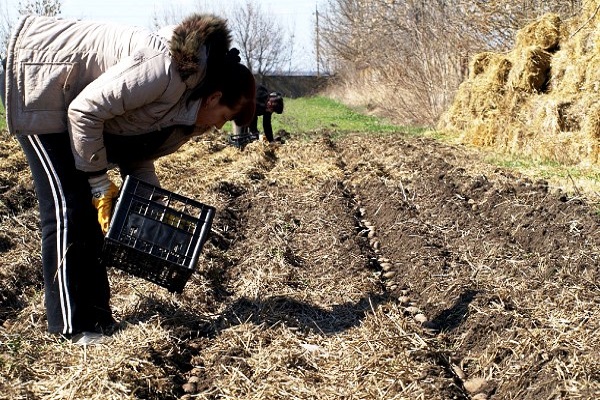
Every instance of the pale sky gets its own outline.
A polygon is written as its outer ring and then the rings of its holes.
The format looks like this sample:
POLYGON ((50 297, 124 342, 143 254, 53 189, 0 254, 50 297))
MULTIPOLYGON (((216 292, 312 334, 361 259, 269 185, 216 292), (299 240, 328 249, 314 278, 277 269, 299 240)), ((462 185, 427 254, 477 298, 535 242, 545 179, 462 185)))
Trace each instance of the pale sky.
MULTIPOLYGON (((67 18, 72 17, 76 18, 100 20, 151 27, 154 14, 164 15, 165 9, 186 14, 193 11, 209 12, 226 16, 228 11, 236 7, 243 7, 248 0, 102 0, 62 0, 61 16, 67 18)), ((295 38, 294 50, 295 60, 293 64, 303 71, 316 70, 316 66, 314 46, 314 32, 315 11, 319 3, 323 4, 323 0, 250 0, 256 4, 259 4, 263 12, 276 18, 283 27, 294 34, 295 38)), ((4 0, 4 6, 10 11, 11 7, 16 12, 19 0, 4 0)))

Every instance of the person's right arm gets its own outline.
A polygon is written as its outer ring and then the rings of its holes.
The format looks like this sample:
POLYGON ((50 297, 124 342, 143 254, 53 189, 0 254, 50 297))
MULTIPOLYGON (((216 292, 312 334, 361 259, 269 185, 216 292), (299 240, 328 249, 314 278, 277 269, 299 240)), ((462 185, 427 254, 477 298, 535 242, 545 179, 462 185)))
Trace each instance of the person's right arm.
MULTIPOLYGON (((143 129, 150 129, 152 122, 161 117, 160 112, 166 113, 183 94, 186 85, 169 85, 172 77, 165 61, 165 55, 161 53, 153 53, 147 58, 142 52, 133 57, 129 57, 108 69, 80 92, 68 107, 67 122, 76 168, 87 173, 94 205, 97 210, 98 220, 104 234, 108 231, 114 199, 118 193, 117 187, 109 179, 107 173, 108 163, 103 134, 106 121, 125 114, 129 111, 142 110, 145 105, 156 104, 152 109, 157 115, 149 115, 139 112, 132 112, 127 115, 127 124, 134 125, 139 122, 143 129), (181 90, 181 93, 170 93, 168 89, 175 90, 181 90)), ((149 178, 156 179, 150 173, 149 178)))
MULTIPOLYGON (((165 63, 164 55, 156 53, 149 57, 141 55, 130 57, 112 67, 81 91, 77 97, 70 103, 68 110, 68 127, 71 139, 72 148, 77 169, 87 172, 93 172, 105 170, 108 164, 103 139, 103 133, 105 121, 122 115, 129 111, 138 109, 151 103, 156 103, 156 111, 163 105, 165 114, 173 104, 162 99, 182 97, 185 85, 174 85, 182 93, 167 93, 170 81, 173 77, 165 63)), ((128 116, 128 123, 135 124, 138 116, 131 112, 128 116)), ((139 123, 149 123, 143 120, 139 123)))
POLYGON ((271 119, 272 114, 270 112, 266 112, 263 116, 263 126, 264 134, 268 141, 271 142, 274 140, 271 119))

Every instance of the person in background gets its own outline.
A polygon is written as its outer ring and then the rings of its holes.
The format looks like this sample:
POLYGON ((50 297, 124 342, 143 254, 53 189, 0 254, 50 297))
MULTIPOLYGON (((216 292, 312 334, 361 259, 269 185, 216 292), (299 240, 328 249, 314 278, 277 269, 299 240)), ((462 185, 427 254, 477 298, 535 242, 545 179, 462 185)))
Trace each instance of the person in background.
POLYGON ((98 262, 104 236, 108 228, 113 201, 119 189, 108 177, 108 169, 117 166, 122 176, 129 174, 155 185, 160 185, 154 166, 155 159, 175 151, 194 136, 214 127, 220 128, 230 119, 243 126, 251 122, 255 109, 255 80, 249 70, 240 63, 239 52, 230 48, 231 36, 225 20, 213 15, 193 14, 177 25, 154 32, 139 27, 29 15, 21 19, 10 36, 2 83, 2 100, 5 106, 8 130, 21 144, 31 170, 38 199, 42 237, 42 258, 47 326, 48 331, 84 344, 98 341, 116 325, 110 306, 110 288, 106 269, 98 262))
POLYGON ((271 117, 273 113, 282 114, 284 109, 284 103, 282 95, 277 92, 272 92, 262 85, 258 85, 256 92, 256 108, 254 116, 249 125, 245 126, 240 126, 234 123, 234 135, 253 134, 258 136, 259 132, 258 127, 258 117, 262 115, 262 122, 264 139, 269 142, 273 142, 274 140, 271 117))

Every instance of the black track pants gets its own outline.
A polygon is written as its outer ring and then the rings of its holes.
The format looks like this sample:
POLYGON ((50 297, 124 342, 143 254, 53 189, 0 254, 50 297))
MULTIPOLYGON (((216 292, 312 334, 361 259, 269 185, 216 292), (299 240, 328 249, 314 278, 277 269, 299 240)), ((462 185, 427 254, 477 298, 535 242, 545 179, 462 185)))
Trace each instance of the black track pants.
POLYGON ((46 309, 49 332, 67 334, 96 330, 110 323, 112 319, 109 303, 110 291, 106 269, 99 264, 98 257, 103 238, 92 203, 89 185, 85 174, 75 169, 68 133, 21 136, 18 139, 24 151, 31 169, 38 199, 42 236, 42 258, 46 309))

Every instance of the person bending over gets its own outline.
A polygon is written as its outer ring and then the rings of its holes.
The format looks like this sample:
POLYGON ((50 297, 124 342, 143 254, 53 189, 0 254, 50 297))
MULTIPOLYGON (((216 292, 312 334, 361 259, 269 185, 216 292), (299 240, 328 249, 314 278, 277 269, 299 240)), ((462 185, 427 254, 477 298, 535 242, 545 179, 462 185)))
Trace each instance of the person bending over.
POLYGON ((262 122, 264 137, 268 142, 273 142, 274 140, 272 125, 272 113, 282 114, 284 109, 284 104, 282 95, 277 92, 272 92, 262 85, 258 85, 256 92, 256 110, 250 124, 243 126, 234 123, 234 131, 235 135, 253 134, 258 136, 259 132, 258 127, 258 117, 262 115, 262 122))
POLYGON ((160 184, 154 168, 154 159, 176 151, 185 142, 213 126, 220 128, 230 119, 241 125, 250 123, 255 110, 255 81, 249 70, 241 64, 237 50, 230 49, 231 33, 224 19, 211 14, 192 14, 179 24, 153 32, 140 27, 30 15, 20 19, 9 39, 1 90, 9 132, 17 138, 26 156, 33 178, 38 199, 42 237, 42 262, 48 331, 76 340, 111 328, 115 323, 110 306, 110 290, 106 269, 98 262, 104 235, 108 228, 113 199, 119 190, 107 175, 107 170, 116 164, 122 176, 129 174, 155 185, 160 184))

